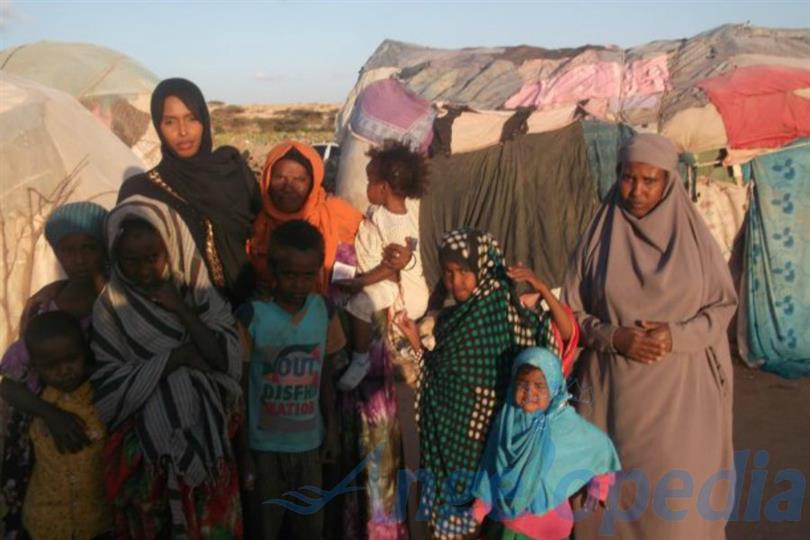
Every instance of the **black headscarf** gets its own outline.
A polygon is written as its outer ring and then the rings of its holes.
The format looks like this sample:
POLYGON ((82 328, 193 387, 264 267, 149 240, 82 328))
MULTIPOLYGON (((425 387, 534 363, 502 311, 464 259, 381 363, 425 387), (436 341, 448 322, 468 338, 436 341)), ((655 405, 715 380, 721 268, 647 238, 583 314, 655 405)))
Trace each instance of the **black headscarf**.
POLYGON ((213 226, 215 245, 224 270, 226 288, 233 288, 249 266, 245 251, 245 243, 250 236, 258 204, 258 185, 253 174, 236 148, 229 146, 220 147, 212 151, 211 123, 207 106, 201 90, 193 83, 181 78, 172 78, 161 81, 153 92, 151 102, 151 113, 154 126, 161 140, 162 159, 157 168, 164 181, 203 219, 209 219, 213 226), (178 97, 203 125, 202 143, 196 155, 189 158, 180 158, 173 153, 162 136, 160 128, 165 100, 169 96, 178 97))

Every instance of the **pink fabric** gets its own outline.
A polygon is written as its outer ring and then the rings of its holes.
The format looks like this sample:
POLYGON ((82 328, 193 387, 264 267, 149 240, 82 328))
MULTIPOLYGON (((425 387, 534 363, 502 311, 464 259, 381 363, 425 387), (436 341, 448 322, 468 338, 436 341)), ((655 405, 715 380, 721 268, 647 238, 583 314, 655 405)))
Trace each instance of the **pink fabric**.
POLYGON ((651 58, 643 59, 635 61, 625 67, 621 93, 625 96, 643 95, 659 93, 668 90, 670 76, 668 69, 668 56, 664 54, 651 58))
POLYGON ((701 81, 698 85, 707 95, 722 116, 730 148, 772 148, 781 146, 797 138, 810 135, 810 99, 801 97, 794 92, 799 89, 810 87, 810 70, 771 66, 750 66, 736 69, 728 73, 701 81))
POLYGON ((504 107, 511 108, 527 106, 545 107, 573 103, 592 98, 607 98, 619 95, 622 83, 622 66, 614 62, 596 62, 589 64, 576 66, 546 80, 526 83, 517 94, 507 100, 504 107))
POLYGON ((508 109, 523 106, 547 107, 554 105, 573 103, 595 97, 611 97, 619 94, 621 83, 621 66, 613 62, 599 62, 595 63, 577 66, 548 79, 525 84, 518 93, 507 101, 505 105, 508 109))
MULTIPOLYGON (((539 516, 531 514, 524 514, 516 518, 502 520, 501 523, 506 527, 521 534, 537 539, 548 540, 562 540, 569 537, 573 528, 574 520, 573 511, 568 499, 553 510, 539 516)), ((615 473, 612 472, 593 477, 589 483, 587 489, 589 495, 601 501, 605 501, 611 486, 615 481, 615 473)), ((482 500, 478 499, 474 502, 472 509, 473 516, 476 521, 481 523, 491 510, 491 506, 482 500)))
POLYGON ((433 134, 432 127, 436 114, 431 101, 424 99, 409 91, 396 79, 385 79, 373 83, 366 87, 358 97, 356 103, 356 109, 350 121, 350 125, 355 133, 369 140, 380 143, 390 138, 410 143, 425 152, 432 141, 433 134))
MULTIPOLYGON (((601 62, 597 61, 563 67, 555 76, 547 76, 547 65, 532 66, 539 74, 527 81, 518 92, 508 99, 505 104, 505 108, 532 107, 542 108, 564 104, 569 104, 589 99, 600 98, 612 100, 612 109, 643 106, 654 107, 658 105, 661 94, 669 89, 668 55, 663 54, 655 57, 637 60, 625 66, 614 62, 601 62)), ((595 114, 598 118, 603 115, 595 114)))

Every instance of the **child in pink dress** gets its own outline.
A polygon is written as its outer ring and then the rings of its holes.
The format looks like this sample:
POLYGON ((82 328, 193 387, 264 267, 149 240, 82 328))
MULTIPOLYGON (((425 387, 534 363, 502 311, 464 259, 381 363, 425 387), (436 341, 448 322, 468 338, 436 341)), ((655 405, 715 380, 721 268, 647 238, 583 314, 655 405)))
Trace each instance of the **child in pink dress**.
POLYGON ((567 390, 558 357, 546 348, 533 347, 525 350, 514 359, 512 378, 506 401, 493 423, 474 490, 473 517, 479 522, 484 523, 483 534, 489 540, 496 538, 529 538, 547 540, 562 540, 570 535, 574 520, 569 498, 586 486, 588 498, 585 507, 592 507, 607 498, 608 487, 613 483, 613 472, 621 468, 614 446, 607 435, 578 415, 569 404, 570 395, 567 390))

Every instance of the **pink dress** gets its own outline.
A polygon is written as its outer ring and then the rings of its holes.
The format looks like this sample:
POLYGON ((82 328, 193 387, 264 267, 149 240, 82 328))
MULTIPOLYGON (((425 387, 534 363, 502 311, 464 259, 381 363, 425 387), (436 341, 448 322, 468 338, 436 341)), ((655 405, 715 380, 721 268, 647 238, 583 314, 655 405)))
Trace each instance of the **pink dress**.
MULTIPOLYGON (((506 528, 531 538, 545 540, 562 540, 568 538, 572 531, 574 523, 573 511, 567 498, 554 509, 541 515, 523 514, 515 518, 501 520, 502 525, 506 528)), ((610 486, 615 482, 615 474, 611 472, 592 478, 587 488, 589 497, 605 502, 610 486)), ((491 507, 480 499, 476 499, 472 509, 474 519, 479 523, 483 522, 485 517, 489 514, 491 507)))

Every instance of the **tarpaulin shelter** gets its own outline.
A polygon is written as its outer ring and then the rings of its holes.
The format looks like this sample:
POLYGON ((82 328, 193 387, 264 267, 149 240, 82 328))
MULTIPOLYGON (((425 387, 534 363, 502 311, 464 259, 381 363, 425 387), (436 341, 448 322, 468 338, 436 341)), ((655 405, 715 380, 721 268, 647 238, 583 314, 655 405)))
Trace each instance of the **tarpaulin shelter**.
POLYGON ((151 94, 158 81, 157 76, 133 59, 115 50, 86 43, 72 43, 42 41, 10 48, 0 51, 0 70, 21 76, 67 93, 75 97, 103 123, 109 128, 150 167, 160 160, 160 142, 150 120, 150 100, 151 94))
POLYGON ((3 348, 16 338, 20 313, 28 297, 40 287, 59 278, 61 270, 43 235, 44 223, 52 211, 60 205, 70 201, 91 200, 109 208, 114 205, 119 187, 124 178, 144 170, 141 160, 70 95, 0 70, 0 252, 3 256, 0 260, 0 344, 3 348))
POLYGON ((432 172, 430 191, 420 204, 421 243, 426 275, 432 284, 439 278, 434 245, 447 228, 468 224, 491 231, 502 243, 509 261, 530 264, 552 286, 559 285, 570 253, 596 205, 615 182, 619 147, 635 130, 666 135, 680 147, 693 199, 727 257, 746 213, 749 188, 745 183, 756 176, 755 160, 770 155, 799 138, 810 136, 810 39, 809 29, 773 29, 727 24, 686 39, 656 41, 631 48, 591 45, 560 50, 526 46, 449 49, 434 49, 386 39, 360 69, 359 77, 337 118, 336 140, 343 147, 336 192, 364 211, 366 150, 386 138, 395 138, 427 151, 432 172))

